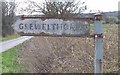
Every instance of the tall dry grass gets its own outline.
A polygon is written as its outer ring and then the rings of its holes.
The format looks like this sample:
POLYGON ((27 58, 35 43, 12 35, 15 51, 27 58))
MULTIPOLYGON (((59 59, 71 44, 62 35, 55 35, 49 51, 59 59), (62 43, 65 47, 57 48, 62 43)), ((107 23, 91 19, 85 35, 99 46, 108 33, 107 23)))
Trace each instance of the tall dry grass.
MULTIPOLYGON (((24 43, 22 47, 18 52, 19 55, 18 59, 19 63, 23 65, 26 70, 25 72, 34 73, 47 73, 45 72, 54 73, 93 73, 94 71, 94 62, 93 64, 94 58, 94 40, 93 38, 89 38, 71 37, 44 37, 38 36, 24 43)), ((107 71, 108 73, 113 72, 118 70, 117 64, 118 58, 118 29, 117 25, 111 25, 107 24, 109 25, 104 25, 104 61, 103 59, 104 66, 104 70, 105 74, 107 71)))

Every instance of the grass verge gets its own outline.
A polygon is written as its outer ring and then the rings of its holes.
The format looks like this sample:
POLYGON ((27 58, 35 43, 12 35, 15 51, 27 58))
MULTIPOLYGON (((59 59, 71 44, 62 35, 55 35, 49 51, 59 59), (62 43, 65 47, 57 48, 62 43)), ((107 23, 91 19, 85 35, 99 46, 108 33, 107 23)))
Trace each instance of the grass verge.
POLYGON ((2 53, 0 53, 0 56, 2 56, 2 73, 20 73, 21 71, 21 66, 17 61, 17 50, 22 46, 20 45, 17 46, 6 51, 2 53))
POLYGON ((4 41, 14 39, 20 37, 20 35, 16 34, 15 35, 11 35, 6 37, 0 37, 1 38, 0 41, 4 41))

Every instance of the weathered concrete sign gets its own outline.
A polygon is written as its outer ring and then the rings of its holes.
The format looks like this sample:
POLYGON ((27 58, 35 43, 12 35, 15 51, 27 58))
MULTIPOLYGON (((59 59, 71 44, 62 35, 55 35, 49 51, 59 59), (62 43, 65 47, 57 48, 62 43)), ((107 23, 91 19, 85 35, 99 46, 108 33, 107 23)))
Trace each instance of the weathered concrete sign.
POLYGON ((13 26, 14 30, 18 33, 24 35, 32 35, 47 36, 85 36, 89 34, 89 32, 88 23, 86 21, 72 20, 67 20, 65 21, 61 19, 47 19, 43 21, 40 19, 23 19, 25 20, 20 20, 16 21, 14 25, 13 26))

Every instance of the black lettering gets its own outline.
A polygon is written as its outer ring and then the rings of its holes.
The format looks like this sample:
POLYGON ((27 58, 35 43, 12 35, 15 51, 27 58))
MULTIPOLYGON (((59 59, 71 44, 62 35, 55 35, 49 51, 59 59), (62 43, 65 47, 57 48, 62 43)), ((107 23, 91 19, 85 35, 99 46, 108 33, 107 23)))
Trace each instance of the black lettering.
POLYGON ((57 24, 57 31, 59 28, 59 24, 57 24))
POLYGON ((39 24, 35 24, 35 29, 40 29, 41 28, 39 24))
POLYGON ((22 29, 24 28, 23 23, 20 23, 19 28, 22 29))
POLYGON ((80 26, 79 28, 80 32, 82 30, 82 26, 80 26))
POLYGON ((34 25, 30 24, 30 30, 33 30, 33 26, 34 25))
POLYGON ((64 24, 63 27, 64 30, 67 30, 68 29, 68 25, 66 24, 64 24))
POLYGON ((61 23, 60 27, 61 25, 60 29, 61 27, 61 31, 63 29, 63 25, 61 23))
POLYGON ((53 30, 55 30, 55 24, 53 24, 53 30))
POLYGON ((27 24, 25 24, 25 30, 28 29, 27 24))
POLYGON ((76 31, 80 31, 81 27, 80 29, 81 26, 79 25, 75 25, 76 29, 76 31))
POLYGON ((53 30, 58 30, 59 28, 59 24, 52 24, 53 26, 53 30))
POLYGON ((71 30, 75 31, 76 29, 76 27, 75 26, 71 24, 70 26, 70 30, 71 30))
POLYGON ((50 27, 48 23, 47 28, 49 31, 50 29, 50 27))
POLYGON ((45 30, 47 30, 45 28, 46 24, 42 24, 42 29, 45 30))
POLYGON ((58 24, 53 24, 53 30, 58 30, 58 24))

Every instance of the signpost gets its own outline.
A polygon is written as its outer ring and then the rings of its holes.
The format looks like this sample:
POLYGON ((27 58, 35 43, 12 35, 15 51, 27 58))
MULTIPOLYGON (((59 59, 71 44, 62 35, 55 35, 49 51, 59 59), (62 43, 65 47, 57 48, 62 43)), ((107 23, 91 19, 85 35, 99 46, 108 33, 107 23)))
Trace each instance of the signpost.
POLYGON ((41 19, 25 19, 23 20, 18 20, 13 26, 14 30, 20 34, 23 35, 32 35, 36 36, 34 35, 43 36, 66 36, 73 37, 88 36, 89 34, 89 26, 87 21, 73 20, 65 20, 65 21, 61 19, 45 19, 44 21, 41 19))
POLYGON ((103 58, 103 29, 101 21, 102 17, 102 15, 100 14, 95 14, 94 18, 87 18, 71 17, 66 17, 68 18, 62 17, 48 17, 44 16, 40 17, 28 17, 22 16, 22 18, 20 20, 16 21, 17 22, 13 25, 13 29, 18 33, 21 35, 26 35, 31 36, 29 35, 36 36, 57 36, 74 37, 92 37, 90 36, 94 37, 95 43, 95 52, 94 56, 95 54, 94 65, 94 71, 95 75, 97 73, 103 73, 103 62, 102 64, 103 58), (89 28, 88 20, 89 21, 92 20, 94 21, 94 34, 92 35, 90 35, 89 30, 90 26, 89 28))
POLYGON ((101 21, 102 19, 102 15, 100 13, 96 13, 98 14, 95 14, 94 19, 95 17, 94 26, 94 33, 95 47, 95 53, 94 66, 94 73, 96 73, 96 74, 97 75, 97 73, 104 73, 103 72, 103 26, 101 21))

